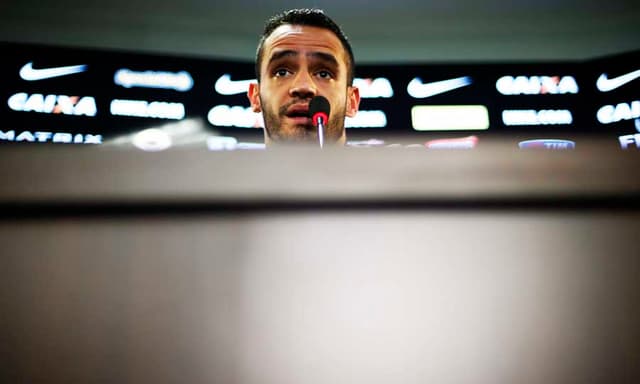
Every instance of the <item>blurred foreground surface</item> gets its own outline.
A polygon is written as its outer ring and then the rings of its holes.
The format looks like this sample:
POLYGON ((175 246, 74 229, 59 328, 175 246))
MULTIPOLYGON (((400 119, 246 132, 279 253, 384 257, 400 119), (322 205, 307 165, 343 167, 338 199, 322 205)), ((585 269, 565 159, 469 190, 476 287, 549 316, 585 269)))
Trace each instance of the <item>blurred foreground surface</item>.
POLYGON ((519 151, 498 144, 471 151, 427 151, 402 149, 298 150, 216 153, 178 151, 149 154, 137 152, 24 148, 3 150, 0 195, 3 216, 0 222, 0 378, 3 382, 52 383, 144 382, 179 383, 389 383, 632 383, 640 381, 640 266, 637 240, 640 229, 638 153, 586 144, 572 151, 519 151))

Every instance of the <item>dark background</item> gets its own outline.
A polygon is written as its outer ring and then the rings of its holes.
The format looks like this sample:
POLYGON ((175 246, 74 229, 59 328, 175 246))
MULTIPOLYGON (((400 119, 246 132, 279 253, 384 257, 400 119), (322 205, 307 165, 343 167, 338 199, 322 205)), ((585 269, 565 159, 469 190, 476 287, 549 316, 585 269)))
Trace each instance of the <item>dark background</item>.
POLYGON ((401 62, 548 60, 585 59, 637 49, 640 38, 640 3, 632 0, 553 0, 475 1, 471 0, 437 1, 402 0, 372 4, 366 1, 305 1, 291 2, 278 0, 256 1, 239 0, 230 2, 199 0, 172 1, 114 0, 106 2, 72 0, 46 1, 26 0, 7 0, 0 5, 0 41, 51 43, 87 47, 125 49, 140 52, 153 52, 251 60, 265 19, 273 14, 292 7, 316 6, 323 9, 342 26, 352 42, 357 60, 362 63, 401 62))

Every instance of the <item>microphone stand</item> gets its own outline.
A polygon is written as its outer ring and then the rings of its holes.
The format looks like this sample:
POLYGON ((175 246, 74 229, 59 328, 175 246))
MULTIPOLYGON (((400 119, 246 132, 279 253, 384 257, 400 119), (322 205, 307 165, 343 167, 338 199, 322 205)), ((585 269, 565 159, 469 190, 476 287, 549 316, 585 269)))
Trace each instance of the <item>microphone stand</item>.
POLYGON ((323 147, 323 132, 324 128, 323 119, 320 115, 317 119, 318 133, 319 145, 322 150, 323 147))

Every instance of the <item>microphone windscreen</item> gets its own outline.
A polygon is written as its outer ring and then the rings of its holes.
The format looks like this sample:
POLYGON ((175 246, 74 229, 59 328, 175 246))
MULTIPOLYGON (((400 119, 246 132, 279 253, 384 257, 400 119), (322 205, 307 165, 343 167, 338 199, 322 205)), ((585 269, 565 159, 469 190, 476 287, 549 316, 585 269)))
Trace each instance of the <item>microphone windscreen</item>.
POLYGON ((325 97, 321 96, 316 96, 310 101, 309 106, 309 114, 312 118, 314 124, 317 124, 318 117, 322 116, 324 124, 326 123, 330 114, 330 106, 329 102, 325 97))

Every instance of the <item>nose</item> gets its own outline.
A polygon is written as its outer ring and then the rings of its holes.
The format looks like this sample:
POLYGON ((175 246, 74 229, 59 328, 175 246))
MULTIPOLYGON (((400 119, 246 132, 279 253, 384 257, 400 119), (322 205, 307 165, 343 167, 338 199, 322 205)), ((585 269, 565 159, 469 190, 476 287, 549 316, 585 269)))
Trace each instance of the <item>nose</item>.
POLYGON ((302 99, 308 99, 312 98, 316 95, 317 91, 315 84, 313 79, 307 71, 299 71, 296 75, 292 84, 289 92, 290 96, 302 99))

